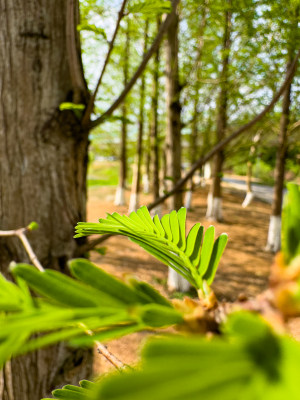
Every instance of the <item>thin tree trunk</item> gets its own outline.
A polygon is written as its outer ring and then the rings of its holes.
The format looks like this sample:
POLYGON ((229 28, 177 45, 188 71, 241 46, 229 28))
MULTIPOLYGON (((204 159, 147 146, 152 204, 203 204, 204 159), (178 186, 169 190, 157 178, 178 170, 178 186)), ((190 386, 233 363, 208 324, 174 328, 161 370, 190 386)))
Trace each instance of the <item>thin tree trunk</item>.
MULTIPOLYGON (((295 69, 289 84, 283 94, 282 105, 282 110, 280 122, 280 128, 278 140, 278 145, 276 157, 276 162, 274 174, 275 181, 274 190, 274 194, 267 241, 266 249, 275 252, 279 251, 281 246, 281 217, 285 172, 285 164, 288 146, 288 131, 290 119, 291 93, 293 80, 297 70, 295 69)), ((286 69, 286 76, 288 76, 296 49, 296 45, 299 40, 299 6, 296 6, 294 15, 292 17, 291 31, 289 33, 290 41, 288 44, 288 57, 286 69)))
MULTIPOLYGON (((199 94, 200 83, 202 64, 202 57, 204 45, 204 34, 206 26, 207 19, 208 5, 208 0, 205 0, 203 5, 200 24, 199 31, 199 41, 197 54, 196 65, 196 76, 195 89, 194 106, 193 115, 192 130, 190 139, 190 143, 191 165, 193 165, 197 159, 198 143, 198 138, 199 104, 200 103, 199 94)), ((185 197, 185 206, 188 210, 191 209, 192 198, 192 194, 194 189, 194 175, 188 183, 188 190, 185 197)))
MULTIPOLYGON (((159 196, 160 187, 159 170, 159 154, 158 131, 158 108, 159 86, 159 78, 160 56, 160 50, 159 47, 155 54, 154 60, 153 71, 153 89, 151 109, 151 148, 152 170, 152 190, 154 202, 159 196)), ((157 27, 158 31, 161 22, 161 18, 159 16, 157 19, 157 27)), ((161 210, 154 210, 158 212, 161 210)))
POLYGON ((247 163, 246 182, 246 195, 241 207, 246 208, 251 203, 254 198, 254 195, 252 189, 252 184, 251 180, 252 180, 253 159, 256 151, 257 143, 259 141, 260 137, 260 132, 259 132, 254 136, 253 141, 253 143, 250 149, 249 155, 249 159, 247 163))
POLYGON ((151 127, 149 123, 149 126, 147 140, 147 145, 145 158, 144 173, 142 180, 143 180, 143 190, 145 194, 148 194, 150 190, 150 176, 151 156, 151 127))
MULTIPOLYGON (((273 199, 267 243, 266 249, 270 251, 276 252, 280 250, 281 242, 281 218, 282 202, 284 183, 285 167, 285 163, 288 145, 287 141, 287 137, 290 113, 291 95, 291 90, 292 84, 290 84, 284 94, 282 104, 282 112, 280 122, 280 130, 278 140, 278 144, 275 169, 274 174, 275 179, 274 190, 274 195, 273 199)), ((289 68, 291 60, 290 58, 287 68, 289 68)))
MULTIPOLYGON (((218 104, 217 127, 217 141, 220 142, 224 139, 226 131, 227 123, 228 86, 229 53, 231 44, 231 11, 227 8, 225 11, 225 21, 223 39, 223 44, 222 67, 220 78, 221 86, 218 104)), ((222 203, 221 183, 222 169, 224 161, 224 153, 222 149, 216 153, 214 158, 213 173, 211 189, 208 198, 208 204, 206 217, 211 220, 219 221, 222 220, 222 203)), ((227 0, 227 5, 231 5, 231 0, 227 0)))
MULTIPOLYGON (((172 180, 168 180, 169 190, 180 180, 181 176, 181 117, 180 90, 178 68, 178 52, 179 48, 178 37, 178 32, 179 18, 177 13, 176 17, 170 26, 167 33, 166 52, 166 70, 167 80, 166 84, 167 96, 167 123, 166 146, 166 168, 167 176, 172 180)), ((168 286, 169 290, 187 291, 190 285, 183 277, 176 273, 173 269, 169 268, 168 279, 168 286)), ((182 191, 178 191, 170 199, 169 206, 170 210, 177 210, 183 206, 183 200, 182 191)))
MULTIPOLYGON (((120 165, 119 180, 119 184, 117 188, 115 200, 115 205, 121 206, 125 204, 125 196, 127 173, 127 117, 127 104, 125 100, 124 100, 121 107, 122 113, 121 133, 120 156, 120 165)), ((124 88, 127 85, 129 77, 129 64, 130 42, 130 23, 128 18, 127 20, 126 39, 123 63, 123 76, 124 88)))
MULTIPOLYGON (((138 135, 136 160, 135 174, 134 172, 133 181, 131 195, 130 199, 129 212, 136 211, 139 206, 139 200, 141 175, 141 171, 143 147, 142 147, 144 132, 144 122, 145 92, 145 74, 141 75, 140 96, 140 107, 139 112, 138 135)), ((149 22, 147 19, 145 23, 144 46, 144 50, 143 54, 145 55, 147 50, 148 42, 148 36, 149 22)))
MULTIPOLYGON (((180 93, 178 66, 178 32, 179 18, 177 14, 167 32, 166 53, 166 73, 167 79, 166 83, 167 99, 167 122, 166 145, 166 156, 167 174, 170 179, 168 181, 168 187, 171 189, 181 177, 181 116, 180 93)), ((183 205, 182 196, 182 192, 179 191, 171 197, 169 207, 172 209, 178 210, 183 205)))
MULTIPOLYGON (((76 71, 77 75, 72 75, 70 70, 71 56, 67 44, 66 19, 69 2, 57 0, 45 0, 40 4, 33 0, 25 0, 21 2, 7 2, 0 0, 0 55, 1 59, 0 72, 0 225, 2 229, 9 230, 25 226, 32 221, 37 221, 40 229, 32 233, 29 238, 33 248, 44 267, 66 271, 66 261, 73 257, 80 242, 73 239, 74 227, 78 221, 84 221, 86 217, 86 172, 87 166, 88 132, 82 130, 79 118, 71 111, 59 111, 59 104, 68 101, 76 101, 84 102, 87 97, 85 86, 80 84, 80 61, 76 71)), ((11 361, 0 373, 0 400, 38 400, 49 395, 51 390, 65 383, 75 383, 91 374, 91 352, 71 349, 62 344, 11 361)), ((24 262, 29 261, 17 238, 1 238, 0 243, 0 269, 7 277, 9 261, 24 262)), ((74 19, 77 12, 76 8, 72 8, 74 19)), ((75 27, 79 21, 71 21, 75 27)), ((76 66, 72 63, 73 73, 76 66)))

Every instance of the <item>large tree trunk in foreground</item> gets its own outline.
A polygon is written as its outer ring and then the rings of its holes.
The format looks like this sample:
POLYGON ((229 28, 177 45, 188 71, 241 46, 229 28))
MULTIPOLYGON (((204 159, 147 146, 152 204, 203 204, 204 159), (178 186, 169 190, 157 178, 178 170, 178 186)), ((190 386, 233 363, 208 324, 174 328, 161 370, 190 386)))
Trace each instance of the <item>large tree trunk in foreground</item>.
MULTIPOLYGON (((226 131, 227 123, 228 88, 228 78, 229 54, 231 43, 231 11, 226 8, 225 15, 225 21, 223 39, 222 69, 220 76, 221 88, 218 103, 217 126, 217 141, 220 142, 224 139, 226 131)), ((218 221, 222 221, 222 204, 221 181, 222 172, 224 160, 224 151, 220 149, 214 157, 213 174, 211 188, 208 197, 208 201, 206 217, 211 220, 218 221)), ((231 5, 231 0, 227 0, 227 5, 231 5)))
MULTIPOLYGON (((167 176, 172 179, 167 181, 169 190, 181 179, 181 118, 180 91, 178 69, 178 29, 179 19, 177 14, 167 33, 166 54, 167 62, 166 69, 167 80, 166 84, 167 94, 167 124, 166 147, 166 162, 167 176)), ((168 283, 169 290, 176 290, 185 291, 189 289, 189 283, 180 275, 176 273, 173 269, 169 268, 168 283)), ((182 192, 178 190, 170 199, 169 208, 172 210, 177 210, 182 207, 183 203, 182 192)))
MULTIPOLYGON (((32 221, 38 222, 39 230, 31 233, 30 240, 32 246, 43 266, 65 271, 66 261, 72 257, 77 247, 77 243, 73 238, 75 223, 86 219, 86 177, 88 133, 81 130, 79 121, 72 111, 59 112, 59 105, 66 101, 84 101, 85 94, 80 92, 80 86, 73 87, 76 80, 69 71, 66 30, 67 2, 58 0, 25 0, 21 2, 15 2, 0 0, 0 53, 1 57, 0 72, 0 223, 1 229, 6 230, 24 227, 32 221)), ((0 400, 37 400, 48 395, 51 389, 67 382, 75 382, 91 374, 91 359, 90 352, 68 349, 62 344, 55 347, 15 359, 0 373, 0 400)), ((17 238, 1 238, 0 243, 0 271, 7 275, 10 261, 28 261, 25 253, 17 238)))

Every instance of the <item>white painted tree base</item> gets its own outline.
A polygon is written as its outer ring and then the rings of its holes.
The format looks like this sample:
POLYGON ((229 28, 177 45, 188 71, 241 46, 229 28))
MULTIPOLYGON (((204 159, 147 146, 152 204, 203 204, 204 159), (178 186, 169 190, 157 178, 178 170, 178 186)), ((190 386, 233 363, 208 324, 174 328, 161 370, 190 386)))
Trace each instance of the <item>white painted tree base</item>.
POLYGON ((207 199, 207 208, 206 219, 213 221, 221 221, 223 220, 222 209, 222 200, 221 198, 213 197, 211 193, 209 193, 207 199))
POLYGON ((267 244, 265 250, 267 251, 271 251, 275 253, 279 251, 281 246, 281 216, 271 216, 270 219, 268 235, 267 244))
POLYGON ((211 178, 211 167, 210 163, 205 163, 203 170, 203 176, 205 180, 207 180, 211 178))
POLYGON ((175 271, 171 268, 169 266, 168 273, 168 280, 167 284, 168 286, 168 290, 172 292, 172 291, 187 292, 190 288, 190 283, 175 271))
POLYGON ((159 215, 158 216, 161 220, 162 214, 162 207, 160 203, 159 205, 158 205, 154 208, 152 209, 150 213, 153 218, 155 215, 159 215))
POLYGON ((242 204, 242 207, 245 208, 250 205, 250 204, 254 198, 254 196, 253 192, 247 192, 246 196, 242 204))
POLYGON ((130 198, 129 204, 128 213, 130 213, 137 210, 139 207, 139 195, 136 193, 131 193, 130 198))
POLYGON ((143 186, 143 191, 145 194, 149 194, 150 190, 150 183, 149 176, 147 174, 143 174, 142 180, 143 186))
POLYGON ((192 201, 192 197, 193 193, 192 190, 188 190, 186 193, 185 197, 185 201, 184 205, 187 210, 190 210, 191 208, 192 201))
POLYGON ((125 205, 125 188, 118 186, 116 192, 115 198, 114 205, 118 206, 122 206, 125 205))

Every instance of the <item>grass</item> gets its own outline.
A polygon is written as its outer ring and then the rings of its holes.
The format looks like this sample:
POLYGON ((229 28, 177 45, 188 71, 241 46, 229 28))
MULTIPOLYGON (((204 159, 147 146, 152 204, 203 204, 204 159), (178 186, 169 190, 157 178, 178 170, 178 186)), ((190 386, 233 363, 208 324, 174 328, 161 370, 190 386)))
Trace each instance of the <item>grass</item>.
POLYGON ((119 167, 118 162, 112 161, 107 161, 103 162, 97 161, 93 161, 95 162, 90 163, 88 171, 88 178, 87 182, 89 187, 100 186, 115 186, 118 184, 119 174, 119 167))

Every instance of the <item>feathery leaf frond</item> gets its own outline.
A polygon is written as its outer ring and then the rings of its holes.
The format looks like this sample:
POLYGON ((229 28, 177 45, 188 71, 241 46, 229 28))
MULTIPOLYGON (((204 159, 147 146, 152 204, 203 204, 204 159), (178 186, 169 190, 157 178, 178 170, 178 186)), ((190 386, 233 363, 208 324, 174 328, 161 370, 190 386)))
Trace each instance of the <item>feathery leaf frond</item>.
POLYGON ((91 223, 79 222, 76 227, 76 237, 80 237, 95 234, 104 234, 108 233, 126 236, 131 240, 139 245, 156 258, 173 269, 180 274, 198 289, 202 289, 204 279, 210 285, 213 281, 221 256, 225 248, 227 241, 227 234, 221 234, 215 241, 215 229, 212 225, 204 232, 203 226, 199 223, 193 226, 186 238, 186 208, 181 208, 178 212, 173 211, 169 214, 164 215, 160 220, 157 215, 152 219, 147 207, 143 206, 137 212, 133 212, 128 216, 116 213, 108 214, 106 219, 100 219, 98 223, 91 223))

